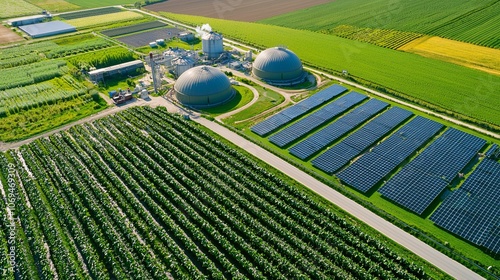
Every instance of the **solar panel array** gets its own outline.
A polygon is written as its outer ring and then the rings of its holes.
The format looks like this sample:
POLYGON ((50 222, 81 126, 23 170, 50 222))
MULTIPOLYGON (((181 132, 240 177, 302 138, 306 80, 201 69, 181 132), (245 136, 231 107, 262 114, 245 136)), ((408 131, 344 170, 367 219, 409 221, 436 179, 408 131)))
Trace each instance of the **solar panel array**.
POLYGON ((447 198, 433 214, 430 218, 437 225, 476 244, 487 248, 496 254, 500 253, 500 209, 499 205, 500 189, 500 163, 490 159, 485 158, 463 184, 460 188, 447 198))
POLYGON ((385 197, 397 203, 418 214, 422 214, 431 203, 472 159, 486 143, 486 141, 470 134, 451 128, 450 128, 419 155, 386 183, 379 191, 385 197))
POLYGON ((381 111, 389 105, 381 100, 372 99, 360 106, 328 126, 317 132, 310 137, 300 142, 290 149, 290 153, 304 160, 313 154, 321 150, 340 137, 360 124, 381 111))
POLYGON ((492 147, 491 146, 485 154, 485 157, 488 158, 492 157, 494 155, 498 148, 498 145, 497 144, 493 144, 492 147))
MULTIPOLYGON (((319 126, 329 121, 347 110, 367 98, 365 95, 355 92, 351 92, 326 105, 316 112, 306 117, 273 135, 269 139, 272 143, 280 147, 283 147, 291 143, 297 139, 307 134, 319 126)), ((358 108, 354 111, 359 111, 358 108)), ((382 102, 377 100, 379 103, 382 102)))
MULTIPOLYGON (((390 131, 414 114, 409 111, 397 107, 393 107, 376 118, 346 138, 341 142, 327 150, 312 161, 312 165, 327 173, 333 173, 345 165, 351 160, 379 140, 390 131)), ((311 154, 300 154, 307 157, 311 154)))
POLYGON ((365 154, 348 167, 337 174, 337 177, 345 183, 362 192, 367 192, 379 182, 440 130, 444 125, 420 116, 417 116, 385 140, 379 145, 374 147, 371 151, 365 154))
POLYGON ((281 127, 291 121, 296 119, 322 104, 326 103, 347 90, 345 87, 338 85, 333 85, 290 107, 289 107, 282 111, 251 127, 251 131, 252 131, 260 136, 264 136, 281 127))

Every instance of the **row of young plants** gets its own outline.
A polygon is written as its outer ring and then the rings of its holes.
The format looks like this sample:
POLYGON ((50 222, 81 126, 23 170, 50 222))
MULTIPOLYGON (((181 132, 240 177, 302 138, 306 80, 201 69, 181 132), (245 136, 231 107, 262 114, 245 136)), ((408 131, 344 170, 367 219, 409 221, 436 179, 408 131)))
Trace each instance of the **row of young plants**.
POLYGON ((20 46, 13 46, 5 49, 0 52, 0 69, 4 69, 19 66, 31 64, 46 59, 44 58, 52 59, 59 58, 109 47, 113 45, 113 43, 109 41, 91 34, 84 34, 86 35, 70 36, 69 38, 59 39, 55 41, 47 41, 36 43, 27 44, 20 46))
POLYGON ((61 77, 53 79, 53 80, 24 87, 14 88, 8 89, 4 91, 0 91, 0 116, 3 116, 7 114, 12 114, 19 111, 54 104, 58 102, 62 102, 79 97, 88 93, 88 89, 80 82, 75 79, 70 75, 65 75, 61 77))
POLYGON ((133 33, 150 29, 156 28, 163 27, 167 26, 167 24, 159 21, 150 21, 152 22, 147 22, 138 24, 115 28, 101 31, 102 34, 109 37, 114 37, 131 33, 133 33))
POLYGON ((65 57, 70 55, 74 55, 79 53, 83 53, 109 47, 113 45, 113 43, 103 38, 91 36, 93 37, 85 39, 69 44, 62 44, 57 47, 50 50, 44 53, 46 57, 50 59, 55 58, 65 57))
MULTIPOLYGON (((12 161, 19 171, 18 189, 20 198, 18 207, 26 211, 20 219, 23 232, 36 235, 19 241, 27 247, 25 254, 30 261, 21 261, 28 274, 19 279, 35 279, 50 276, 78 279, 106 279, 113 278, 164 279, 171 276, 177 279, 234 279, 288 279, 292 278, 339 279, 419 279, 427 277, 422 269, 397 255, 383 243, 362 232, 358 228, 264 169, 253 160, 226 145, 190 122, 169 114, 164 108, 137 107, 93 123, 74 127, 68 131, 35 142, 0 157, 3 162, 12 161), (47 243, 49 252, 44 254, 40 243, 47 243), (154 126, 144 120, 154 120, 154 126), (29 220, 26 213, 33 215, 29 220)), ((5 179, 5 167, 2 172, 5 179)))
POLYGON ((92 68, 102 68, 135 60, 139 57, 133 52, 126 49, 122 47, 117 46, 101 50, 80 54, 66 58, 67 61, 75 66, 79 69, 89 70, 92 68))
MULTIPOLYGON (((16 188, 14 192, 15 200, 14 208, 12 209, 14 217, 17 218, 15 224, 15 243, 10 245, 14 247, 15 261, 6 266, 8 277, 15 277, 18 279, 40 279, 43 277, 55 277, 55 275, 50 267, 50 261, 47 257, 49 252, 44 245, 46 241, 40 229, 40 223, 33 208, 29 199, 25 196, 26 192, 24 188, 23 180, 30 181, 31 177, 26 171, 20 162, 15 151, 8 155, 10 161, 3 152, 0 157, 3 179, 6 180, 9 173, 13 171, 7 169, 10 163, 15 163, 15 174, 16 188)), ((3 189, 7 192, 5 184, 3 189)), ((5 227, 1 229, 7 230, 5 227)), ((1 198, 6 200, 6 197, 1 198)))
POLYGON ((121 9, 117 7, 104 7, 106 8, 94 9, 85 10, 83 11, 71 12, 58 15, 58 17, 67 20, 83 18, 91 16, 102 15, 114 13, 123 11, 121 9))
POLYGON ((61 76, 67 72, 66 61, 62 60, 46 60, 42 61, 29 64, 2 70, 2 79, 0 79, 0 90, 2 90, 24 86, 45 81, 57 77, 61 76))
POLYGON ((51 41, 44 41, 40 42, 32 43, 20 45, 14 45, 10 47, 6 48, 0 49, 0 61, 13 58, 25 56, 31 54, 38 54, 43 53, 57 47, 58 46, 55 42, 51 41))
MULTIPOLYGON (((8 190, 8 181, 1 176, 0 177, 0 193, 2 193, 2 197, 0 197, 0 261, 0 265, 3 269, 2 274, 2 279, 11 280, 15 279, 14 276, 14 268, 10 260, 11 246, 12 240, 16 240, 10 238, 10 234, 11 230, 15 230, 15 228, 10 228, 11 220, 8 215, 7 208, 7 198, 9 193, 8 190), (9 239, 11 240, 9 243, 9 239)), ((0 153, 0 173, 5 174, 9 174, 8 167, 8 162, 5 157, 4 153, 0 153)), ((15 196, 15 192, 11 194, 15 196)))
POLYGON ((414 40, 423 36, 422 34, 395 30, 371 28, 351 26, 349 25, 341 25, 331 29, 321 30, 320 32, 358 41, 370 43, 375 45, 392 49, 397 49, 406 44, 414 40))

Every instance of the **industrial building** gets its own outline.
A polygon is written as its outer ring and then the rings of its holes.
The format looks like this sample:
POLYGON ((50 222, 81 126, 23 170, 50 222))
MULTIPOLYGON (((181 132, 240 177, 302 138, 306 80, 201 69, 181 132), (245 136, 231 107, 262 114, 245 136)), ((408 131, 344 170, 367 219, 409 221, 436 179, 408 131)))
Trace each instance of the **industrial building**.
POLYGON ((49 18, 50 18, 48 15, 44 14, 42 15, 38 15, 22 17, 18 18, 10 19, 6 21, 8 25, 15 27, 25 25, 34 24, 43 22, 44 19, 49 18))
POLYGON ((171 61, 173 73, 177 76, 175 77, 180 77, 184 72, 194 67, 195 65, 195 60, 190 56, 180 56, 175 58, 171 61))
POLYGON ((95 70, 89 72, 90 79, 95 82, 104 81, 105 78, 115 75, 122 75, 134 73, 138 68, 144 68, 144 64, 140 59, 108 67, 95 70))
POLYGON ((182 32, 178 33, 178 35, 179 39, 185 42, 189 42, 195 39, 195 37, 193 33, 191 32, 185 31, 187 32, 182 32))
POLYGON ((206 55, 207 59, 217 59, 224 52, 223 43, 223 36, 220 34, 213 32, 205 32, 202 36, 202 50, 205 55, 206 55))
POLYGON ((226 102, 232 98, 235 94, 228 77, 216 68, 209 66, 198 66, 185 71, 178 79, 173 88, 174 93, 177 100, 184 105, 188 106, 201 108, 219 105, 226 102))
POLYGON ((46 22, 19 26, 19 28, 33 38, 37 38, 57 35, 60 34, 72 32, 76 32, 77 31, 75 27, 71 25, 61 21, 49 21, 51 22, 46 22))
POLYGON ((275 85, 295 85, 303 82, 307 76, 307 74, 303 69, 302 63, 296 54, 284 47, 275 47, 264 50, 260 53, 255 60, 252 67, 252 74, 270 84, 275 85))

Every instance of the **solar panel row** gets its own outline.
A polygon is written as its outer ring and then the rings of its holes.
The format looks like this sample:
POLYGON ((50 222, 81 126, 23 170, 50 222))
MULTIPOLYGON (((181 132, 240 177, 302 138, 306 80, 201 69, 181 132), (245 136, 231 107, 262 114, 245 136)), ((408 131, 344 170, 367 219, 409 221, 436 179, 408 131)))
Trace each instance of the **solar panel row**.
POLYGON ((328 104, 316 112, 306 117, 273 135, 269 138, 270 142, 280 147, 283 147, 291 143, 297 139, 307 134, 319 126, 332 119, 367 98, 365 95, 355 92, 350 93, 341 97, 333 102, 328 104))
POLYGON ((334 85, 317 93, 295 105, 287 108, 284 110, 251 127, 251 131, 252 131, 260 136, 264 136, 268 134, 291 121, 303 115, 322 104, 327 102, 339 95, 347 90, 345 87, 338 85, 334 85))
POLYGON ((312 165, 327 173, 333 173, 345 165, 356 156, 380 139, 391 130, 412 115, 412 113, 406 110, 397 107, 393 107, 370 122, 349 136, 340 143, 332 147, 320 155, 312 161, 312 165), (349 150, 349 154, 345 152, 349 150))
POLYGON ((467 179, 459 189, 453 192, 430 217, 437 225, 476 244, 487 248, 496 254, 500 253, 500 210, 498 197, 500 197, 500 163, 490 159, 485 158, 478 166, 474 172, 467 179))
POLYGON ((372 99, 360 106, 328 126, 317 132, 310 137, 300 142, 289 150, 291 154, 303 160, 306 159, 327 146, 334 141, 343 135, 382 110, 388 106, 388 104, 379 100, 372 99))
POLYGON ((347 184, 357 189, 362 192, 367 192, 372 188, 407 158, 416 150, 425 143, 443 127, 443 125, 420 116, 417 116, 377 146, 374 147, 371 152, 365 154, 348 167, 337 174, 337 177, 347 184))
POLYGON ((486 143, 486 141, 477 137, 455 129, 450 128, 419 155, 386 183, 379 191, 385 197, 401 205, 418 214, 422 214, 432 202, 471 160, 486 143))
POLYGON ((493 144, 492 147, 491 146, 485 154, 485 157, 488 158, 492 157, 494 155, 498 148, 498 145, 497 144, 493 144))

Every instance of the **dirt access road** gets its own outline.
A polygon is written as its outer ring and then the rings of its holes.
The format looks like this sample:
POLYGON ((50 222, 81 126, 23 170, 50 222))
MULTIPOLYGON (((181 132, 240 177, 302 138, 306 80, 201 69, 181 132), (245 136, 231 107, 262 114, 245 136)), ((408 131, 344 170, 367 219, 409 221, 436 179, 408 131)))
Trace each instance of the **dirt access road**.
POLYGON ((147 6, 147 9, 156 12, 163 11, 175 13, 202 16, 214 18, 243 21, 255 21, 306 8, 330 2, 333 0, 244 0, 215 0, 211 1, 201 0, 171 0, 147 6))

